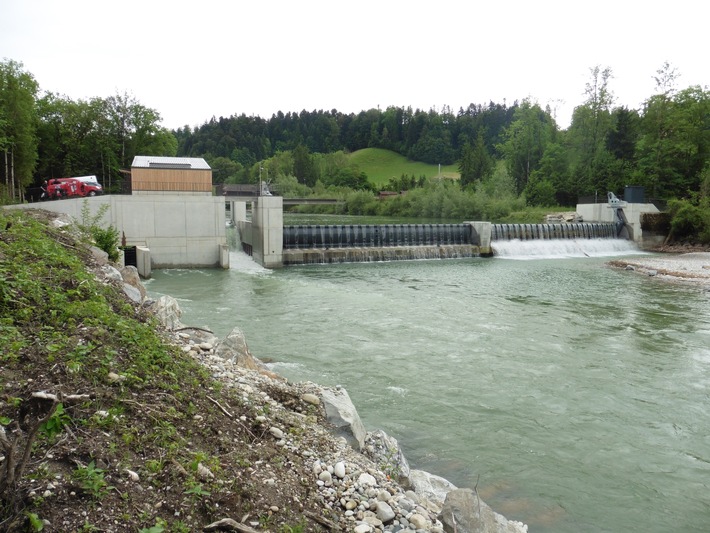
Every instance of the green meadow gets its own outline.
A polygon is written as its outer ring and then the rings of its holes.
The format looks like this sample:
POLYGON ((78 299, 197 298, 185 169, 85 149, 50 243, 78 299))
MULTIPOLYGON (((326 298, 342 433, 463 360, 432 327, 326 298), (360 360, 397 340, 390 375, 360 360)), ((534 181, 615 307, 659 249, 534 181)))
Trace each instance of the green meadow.
POLYGON ((459 175, 457 164, 443 166, 433 165, 425 163, 412 161, 401 155, 389 150, 377 148, 366 148, 352 153, 349 157, 351 163, 357 165, 359 169, 367 174, 369 181, 378 187, 386 184, 393 177, 398 179, 404 174, 418 178, 423 175, 427 178, 433 178, 440 177, 458 179, 459 175))

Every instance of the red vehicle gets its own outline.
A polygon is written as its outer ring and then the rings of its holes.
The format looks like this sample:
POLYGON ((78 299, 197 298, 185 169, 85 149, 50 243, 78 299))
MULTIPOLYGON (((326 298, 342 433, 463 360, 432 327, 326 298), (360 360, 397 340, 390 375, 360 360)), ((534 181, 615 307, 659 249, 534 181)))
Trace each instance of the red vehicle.
POLYGON ((103 193, 102 187, 97 181, 95 176, 86 176, 77 178, 54 178, 50 179, 46 186, 46 194, 49 199, 56 199, 78 197, 95 196, 103 193))

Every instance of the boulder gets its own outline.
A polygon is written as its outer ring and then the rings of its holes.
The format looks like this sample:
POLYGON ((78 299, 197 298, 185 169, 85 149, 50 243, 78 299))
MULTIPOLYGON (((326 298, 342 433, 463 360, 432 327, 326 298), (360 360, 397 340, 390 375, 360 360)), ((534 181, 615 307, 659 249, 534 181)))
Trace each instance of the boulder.
POLYGON ((447 494, 442 510, 438 517, 447 533, 527 533, 528 529, 526 525, 516 521, 510 521, 501 515, 495 512, 484 502, 478 496, 472 489, 454 489, 447 494))
POLYGON ((121 267, 120 272, 125 283, 134 287, 140 291, 142 301, 146 296, 146 291, 145 287, 141 281, 136 267, 131 265, 121 267))
POLYGON ((104 274, 106 280, 114 282, 123 282, 123 278, 120 272, 114 267, 108 264, 106 264, 101 267, 101 269, 104 274))
POLYGON ((165 295, 158 298, 150 307, 153 312, 163 326, 169 330, 176 330, 185 327, 180 321, 182 314, 182 312, 176 299, 170 296, 165 295))
POLYGON ((434 475, 424 471, 412 469, 409 474, 409 484, 417 495, 439 506, 443 504, 449 492, 458 488, 447 480, 439 476, 434 475))
POLYGON ((99 266, 103 266, 109 263, 108 253, 101 249, 95 246, 88 246, 89 251, 99 266))
POLYGON ((138 304, 142 303, 143 298, 140 291, 135 287, 127 283, 123 283, 122 288, 124 293, 133 303, 138 304))
POLYGON ((355 449, 359 451, 363 449, 366 435, 366 431, 357 411, 345 389, 341 388, 334 389, 330 388, 324 388, 321 392, 321 398, 324 404, 328 422, 332 424, 336 435, 342 437, 355 449))
POLYGON ((368 433, 366 437, 367 447, 368 453, 381 470, 387 474, 405 488, 410 488, 409 481, 410 471, 410 467, 396 439, 392 437, 382 430, 368 433))
POLYGON ((265 365, 251 354, 248 347, 244 333, 240 329, 235 327, 228 335, 225 339, 219 342, 215 349, 215 355, 232 362, 241 367, 253 370, 258 370, 262 371, 266 369, 265 365))

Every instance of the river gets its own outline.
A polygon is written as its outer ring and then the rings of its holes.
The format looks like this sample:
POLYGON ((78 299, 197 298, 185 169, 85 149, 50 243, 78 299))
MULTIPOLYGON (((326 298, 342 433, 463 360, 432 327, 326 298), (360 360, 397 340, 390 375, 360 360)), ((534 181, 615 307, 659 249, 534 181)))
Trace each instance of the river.
POLYGON ((345 386, 368 430, 381 428, 398 439, 412 466, 444 477, 461 487, 477 486, 482 498, 501 515, 528 523, 531 532, 701 532, 710 528, 710 309, 708 293, 604 266, 609 257, 635 253, 632 248, 594 242, 552 243, 523 246, 499 244, 501 256, 490 258, 296 266, 270 272, 239 252, 232 252, 230 270, 157 270, 146 284, 151 297, 169 293, 180 301, 184 324, 209 327, 223 337, 236 325, 245 332, 252 353, 291 380, 345 386))

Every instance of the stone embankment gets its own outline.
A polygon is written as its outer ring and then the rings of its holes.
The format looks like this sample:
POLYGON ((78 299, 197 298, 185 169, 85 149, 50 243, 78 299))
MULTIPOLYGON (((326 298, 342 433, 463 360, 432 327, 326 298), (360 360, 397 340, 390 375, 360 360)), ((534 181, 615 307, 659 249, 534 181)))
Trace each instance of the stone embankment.
MULTIPOLYGON (((250 353, 243 333, 236 328, 224 339, 217 338, 205 327, 190 327, 180 323, 181 311, 175 298, 164 296, 155 301, 145 300, 142 284, 127 269, 122 276, 127 285, 126 294, 150 307, 183 350, 209 369, 215 379, 240 391, 245 402, 261 408, 257 422, 263 425, 280 446, 305 458, 309 475, 302 482, 313 486, 329 515, 340 517, 333 529, 361 533, 405 532, 409 531, 438 533, 449 532, 464 533, 468 532, 523 533, 529 530, 525 524, 507 519, 494 511, 480 499, 474 489, 458 488, 443 478, 410 467, 396 439, 381 431, 367 432, 345 389, 320 386, 311 382, 292 383, 273 373, 250 353), (293 408, 296 401, 311 406, 323 414, 324 425, 319 417, 305 414, 293 408)), ((269 476, 269 472, 255 469, 254 474, 266 486, 278 485, 280 480, 269 476)), ((122 275, 108 266, 104 266, 110 276, 122 275)), ((223 523, 214 523, 214 530, 227 526, 223 523)))

